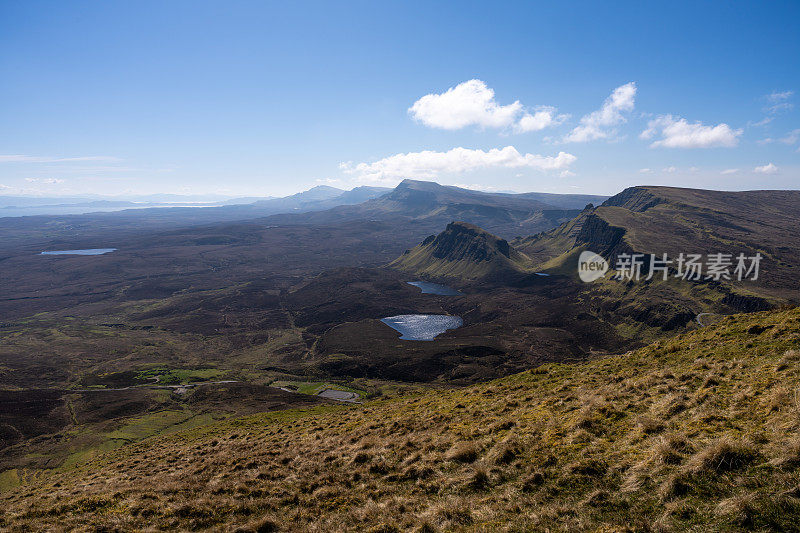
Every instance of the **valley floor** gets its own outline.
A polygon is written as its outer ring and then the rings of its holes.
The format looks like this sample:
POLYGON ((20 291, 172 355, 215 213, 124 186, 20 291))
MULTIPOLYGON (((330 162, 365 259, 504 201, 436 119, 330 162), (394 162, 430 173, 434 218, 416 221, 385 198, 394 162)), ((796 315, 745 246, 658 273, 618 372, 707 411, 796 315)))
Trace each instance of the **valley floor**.
POLYGON ((495 381, 453 390, 423 392, 359 405, 323 405, 228 420, 118 448, 78 466, 45 473, 0 495, 0 527, 8 531, 52 530, 377 531, 543 531, 798 530, 800 511, 800 309, 731 316, 711 326, 628 353, 575 364, 549 364, 495 381))

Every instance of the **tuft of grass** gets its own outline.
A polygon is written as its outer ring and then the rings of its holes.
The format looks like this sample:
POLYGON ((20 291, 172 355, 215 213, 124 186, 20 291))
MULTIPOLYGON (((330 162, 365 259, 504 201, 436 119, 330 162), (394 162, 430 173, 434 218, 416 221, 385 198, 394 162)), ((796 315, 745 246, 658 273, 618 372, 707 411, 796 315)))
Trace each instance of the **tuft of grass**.
POLYGON ((478 459, 479 447, 473 442, 460 442, 455 444, 449 449, 445 455, 447 460, 463 463, 471 463, 478 459))
POLYGON ((740 441, 736 441, 729 438, 721 438, 711 443, 692 458, 688 466, 692 474, 718 473, 727 472, 742 469, 760 458, 760 454, 753 445, 740 441))

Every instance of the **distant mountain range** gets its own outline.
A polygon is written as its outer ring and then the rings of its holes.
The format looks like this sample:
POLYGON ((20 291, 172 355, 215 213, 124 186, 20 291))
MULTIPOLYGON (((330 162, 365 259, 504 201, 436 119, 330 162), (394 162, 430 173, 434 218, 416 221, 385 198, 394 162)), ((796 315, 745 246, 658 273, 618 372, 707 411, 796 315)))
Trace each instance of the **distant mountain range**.
POLYGON ((482 192, 451 186, 445 186, 432 182, 406 179, 388 193, 356 205, 342 206, 301 216, 283 215, 272 217, 270 221, 281 224, 297 223, 316 224, 329 224, 341 221, 358 219, 379 220, 398 219, 413 223, 418 227, 424 227, 436 230, 455 220, 468 222, 506 238, 533 233, 552 228, 574 217, 589 203, 600 203, 607 198, 602 196, 536 193, 511 194, 482 192))
MULTIPOLYGON (((231 213, 235 219, 238 215, 247 218, 285 212, 301 212, 311 210, 322 210, 341 205, 360 203, 388 192, 392 189, 377 187, 357 187, 349 191, 327 186, 316 186, 309 190, 282 198, 264 197, 248 197, 228 198, 205 195, 176 195, 164 194, 122 198, 82 197, 57 197, 47 198, 0 196, 0 217, 32 216, 41 215, 74 215, 138 209, 191 208, 200 207, 221 209, 199 214, 199 218, 206 216, 209 220, 222 218, 227 219, 224 213, 231 213)), ((172 212, 179 218, 181 213, 172 212)))
POLYGON ((317 186, 306 191, 282 198, 275 198, 262 200, 252 203, 253 207, 258 210, 267 209, 280 212, 314 211, 328 209, 342 205, 349 205, 358 204, 381 196, 390 192, 391 188, 365 186, 357 187, 351 190, 344 190, 328 186, 317 186))
POLYGON ((364 186, 347 191, 327 186, 318 186, 306 191, 282 198, 248 199, 249 203, 203 207, 177 206, 150 207, 146 204, 103 206, 92 204, 80 208, 80 204, 60 205, 55 209, 67 210, 58 215, 47 215, 40 212, 55 208, 43 204, 28 208, 21 214, 37 214, 42 216, 2 218, 4 210, 0 206, 0 235, 8 245, 15 239, 27 242, 46 232, 47 236, 68 239, 88 237, 113 229, 121 234, 168 230, 223 223, 256 220, 267 226, 308 225, 328 225, 357 220, 386 221, 406 226, 408 236, 436 232, 453 220, 467 221, 508 239, 551 229, 573 218, 588 203, 601 203, 607 197, 586 195, 563 195, 543 193, 487 193, 422 181, 405 180, 394 189, 364 186), (72 214, 76 211, 96 210, 92 213, 72 214))

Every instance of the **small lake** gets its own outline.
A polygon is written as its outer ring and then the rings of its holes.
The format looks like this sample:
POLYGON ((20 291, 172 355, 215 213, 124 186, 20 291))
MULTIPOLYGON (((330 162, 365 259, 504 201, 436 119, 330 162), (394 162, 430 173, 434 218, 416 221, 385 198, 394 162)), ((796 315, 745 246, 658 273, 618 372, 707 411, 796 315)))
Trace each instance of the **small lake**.
POLYGON ((422 293, 431 294, 450 296, 460 296, 464 293, 444 285, 422 281, 407 282, 407 283, 416 287, 420 288, 422 293))
POLYGON ((439 335, 450 329, 455 329, 463 325, 463 321, 459 316, 441 315, 430 315, 415 314, 411 315, 401 315, 380 319, 384 323, 401 333, 400 340, 409 340, 432 341, 439 335))
POLYGON ((44 251, 39 255, 81 255, 83 256, 100 255, 106 254, 117 250, 116 248, 101 248, 97 249, 84 249, 68 250, 48 251, 44 251))

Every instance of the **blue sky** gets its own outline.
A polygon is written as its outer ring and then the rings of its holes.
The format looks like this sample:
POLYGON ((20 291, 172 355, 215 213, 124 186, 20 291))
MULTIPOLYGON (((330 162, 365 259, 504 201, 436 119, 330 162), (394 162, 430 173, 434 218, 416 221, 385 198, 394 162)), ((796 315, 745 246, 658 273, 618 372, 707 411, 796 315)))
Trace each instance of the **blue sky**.
POLYGON ((373 184, 391 186, 407 176, 494 190, 613 193, 633 184, 659 184, 720 189, 799 188, 800 177, 800 2, 257 2, 141 1, 133 2, 0 2, 0 194, 81 194, 216 193, 230 195, 284 195, 319 184, 346 187, 373 184))

